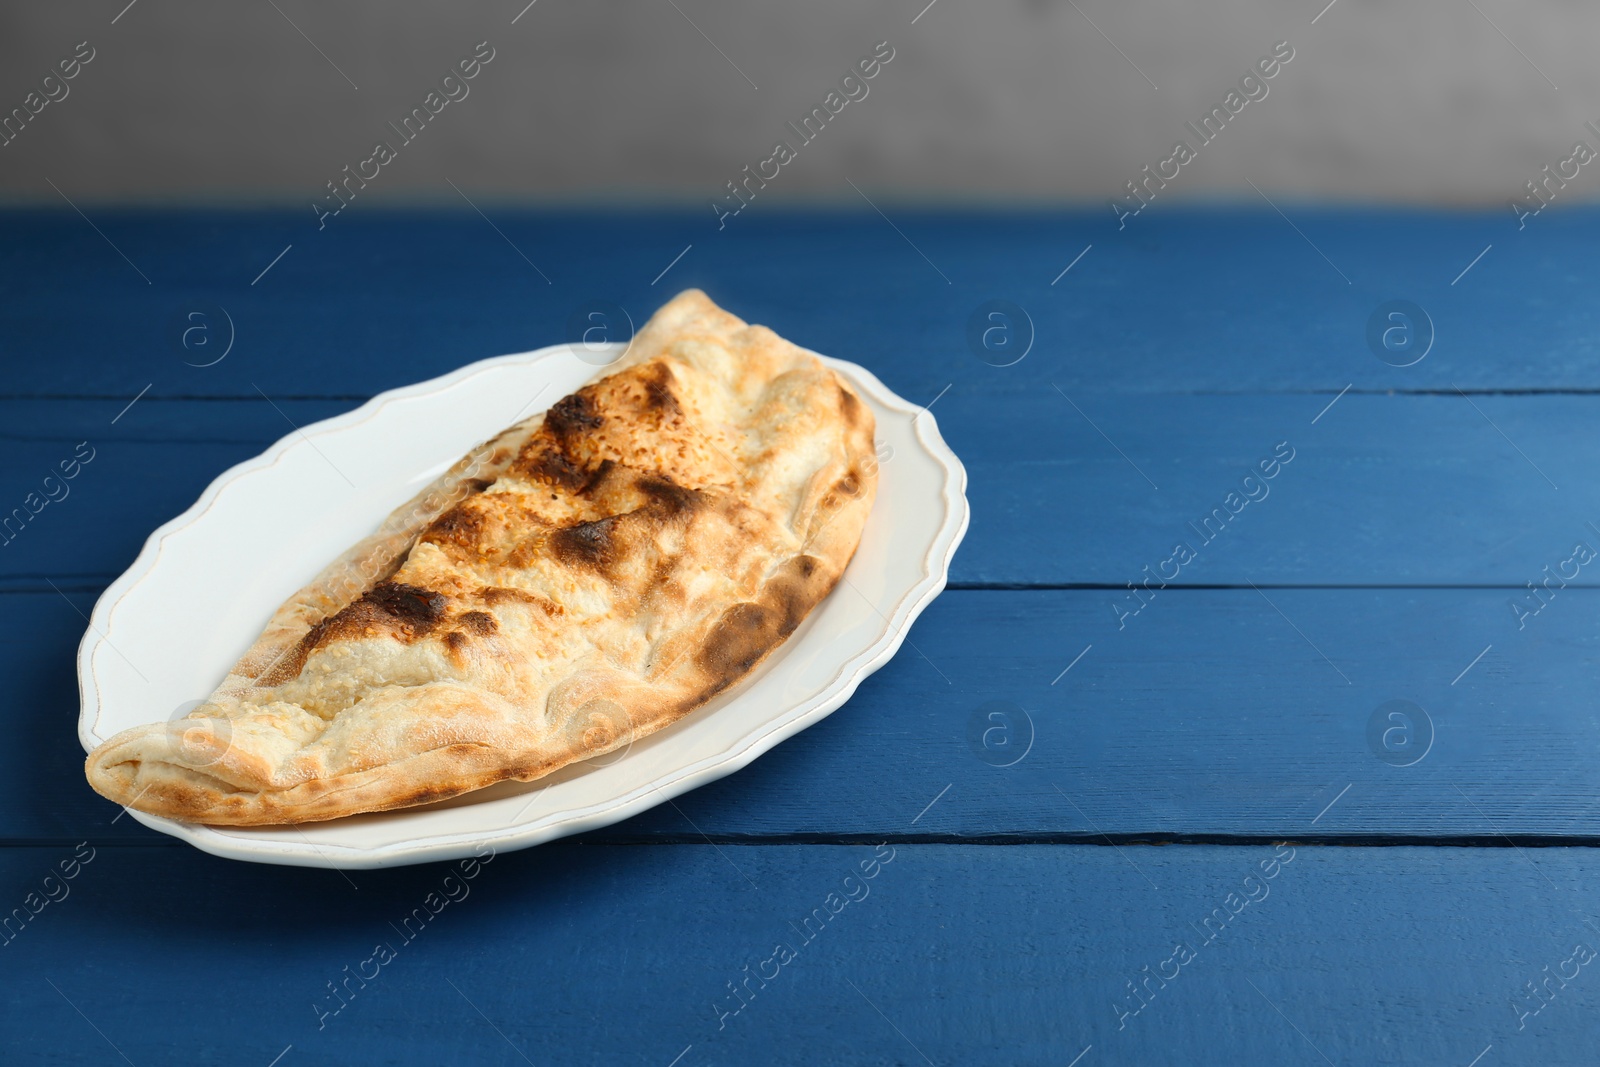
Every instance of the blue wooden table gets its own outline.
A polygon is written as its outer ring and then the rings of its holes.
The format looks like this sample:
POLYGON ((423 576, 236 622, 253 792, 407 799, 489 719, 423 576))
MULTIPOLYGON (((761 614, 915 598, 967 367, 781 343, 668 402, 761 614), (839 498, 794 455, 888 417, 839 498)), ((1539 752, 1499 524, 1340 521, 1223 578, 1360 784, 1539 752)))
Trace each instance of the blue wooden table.
POLYGON ((1600 1062, 1600 853, 1600 668, 1600 214, 1549 214, 1519 233, 1509 215, 1321 212, 1285 205, 1288 218, 1268 210, 1146 213, 1119 232, 1108 214, 749 214, 720 232, 705 214, 350 213, 319 233, 309 213, 59 212, 0 215, 0 515, 0 639, 7 743, 0 747, 0 1062, 168 1064, 1081 1064, 1585 1064, 1600 1062), (932 412, 969 471, 972 523, 945 592, 915 626, 910 644, 840 711, 738 774, 613 828, 485 862, 354 872, 266 867, 215 859, 146 830, 88 790, 81 772, 73 657, 91 605, 155 526, 183 510, 214 476, 299 426, 476 359, 557 343, 593 301, 624 307, 636 322, 688 285, 810 347, 856 361, 932 412))

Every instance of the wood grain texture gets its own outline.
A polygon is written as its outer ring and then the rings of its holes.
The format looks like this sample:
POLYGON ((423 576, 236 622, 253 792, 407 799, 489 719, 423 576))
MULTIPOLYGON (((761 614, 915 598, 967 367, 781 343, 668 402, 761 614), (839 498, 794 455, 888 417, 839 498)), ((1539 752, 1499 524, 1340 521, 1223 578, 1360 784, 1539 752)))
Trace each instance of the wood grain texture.
MULTIPOLYGON (((1520 587, 1568 558, 1580 538, 1600 551, 1600 489, 1590 472, 1600 468, 1600 436, 1591 432, 1594 398, 1585 396, 1347 395, 1312 425, 1332 396, 1063 396, 1048 386, 1004 400, 951 389, 933 408, 941 432, 968 468, 972 523, 950 573, 957 585, 1125 585, 1155 571, 1177 542, 1191 543, 1198 556, 1174 581, 1186 585, 1493 585, 1520 587), (1288 451, 1293 454, 1271 479, 1260 480, 1258 465, 1288 451)), ((39 576, 109 580, 131 563, 151 529, 189 507, 213 478, 299 427, 356 406, 356 401, 169 401, 146 397, 110 426, 126 401, 0 401, 7 464, 0 472, 0 517, 43 491, 43 479, 84 440, 96 451, 59 502, 49 503, 0 549, 0 587, 43 588, 39 576)), ((1576 583, 1594 585, 1600 572, 1583 571, 1576 583)))
MULTIPOLYGON (((1525 985, 1559 969, 1578 943, 1600 944, 1592 887, 1600 857, 1593 849, 1162 847, 898 845, 868 880, 859 865, 880 855, 870 846, 589 847, 566 843, 496 857, 467 880, 447 864, 353 874, 238 864, 184 849, 104 848, 1 949, 8 1057, 31 1062, 236 1063, 310 1063, 623 1063, 684 1063, 1065 1064, 1092 1045, 1080 1063, 1467 1064, 1488 1045, 1501 1063, 1592 1065, 1600 961, 1583 966, 1546 1001, 1523 999, 1525 985), (1135 1014, 1127 983, 1164 970, 1179 941, 1194 954, 1135 1014), (394 946, 389 963, 368 963, 379 943, 394 946), (780 940, 795 958, 768 965, 780 940), (752 974, 744 1001, 729 991, 752 974)), ((0 861, 5 906, 24 901, 72 848, 5 849, 0 861)))
MULTIPOLYGON (((1595 694, 1600 635, 1593 626, 1600 590, 1566 590, 1519 632, 1504 590, 1250 590, 1166 590, 1118 630, 1108 591, 949 591, 933 604, 911 632, 910 643, 839 711, 732 776, 651 812, 595 835, 608 840, 679 840, 894 835, 1099 840, 1102 833, 1123 837, 1378 840, 1452 839, 1504 843, 1503 836, 1600 841, 1600 797, 1592 772, 1600 734, 1595 694), (1372 716, 1391 700, 1409 700, 1423 710, 1387 750, 1368 735, 1372 716), (1415 763, 1404 767, 1406 740, 1423 745, 1431 727, 1432 744, 1415 763), (948 785, 950 791, 913 828, 908 822, 948 785)), ((148 833, 88 789, 77 767, 71 637, 83 625, 62 596, 53 593, 4 596, 0 651, 17 683, 19 744, 0 749, 0 838, 146 838, 148 833)))
POLYGON ((1595 479, 1600 210, 1549 212, 1519 235, 1505 216, 1287 208, 1303 237, 1274 212, 1153 212, 1119 235, 1102 215, 891 212, 905 239, 875 215, 754 212, 720 234, 702 213, 490 213, 516 251, 476 214, 355 211, 321 234, 302 212, 93 212, 99 227, 151 277, 148 287, 75 213, 0 214, 0 509, 16 508, 82 440, 97 456, 0 551, 0 655, 11 696, 0 708, 0 907, 27 909, 80 840, 100 848, 91 864, 0 947, 6 1056, 21 1062, 349 1063, 931 1063, 1451 1063, 1593 1064, 1598 982, 1590 966, 1537 1001, 1523 995, 1600 936, 1594 849, 1532 846, 1600 842, 1597 570, 1529 592, 1600 535, 1595 479), (933 414, 969 470, 973 523, 951 578, 898 655, 835 714, 734 775, 601 833, 498 857, 335 1016, 331 991, 445 881, 444 865, 352 874, 228 863, 144 830, 82 782, 73 656, 94 596, 218 473, 299 426, 475 360, 561 341, 588 301, 613 301, 641 322, 670 289, 691 285, 810 348, 860 362, 933 414), (896 858, 735 1015, 732 990, 885 839, 896 858), (1426 360, 1397 369, 1368 350, 1367 318, 1392 298, 1423 305, 1437 334, 1426 360), (1027 311, 1035 343, 1021 363, 991 367, 968 342, 973 311, 998 298, 1027 311), (175 342, 184 312, 211 304, 233 316, 236 346, 214 367, 175 342), (1297 840, 1295 859, 1207 945, 1201 927, 1273 850, 1297 840), (1282 441, 1296 456, 1213 537, 1193 530, 1282 441), (1198 956, 1133 1016, 1127 987, 1193 935, 1198 956), (1196 552, 1167 588, 1125 597, 1181 540, 1196 552))
POLYGON ((1600 389, 1600 332, 1590 297, 1600 277, 1589 251, 1600 237, 1600 214, 1592 209, 1549 212, 1519 235, 1507 213, 1291 211, 1305 238, 1265 205, 1258 211, 1151 212, 1119 234, 1105 213, 949 213, 897 209, 892 216, 913 247, 875 213, 751 212, 719 233, 709 212, 490 212, 505 239, 475 213, 354 210, 321 233, 309 212, 96 212, 96 223, 152 281, 149 286, 73 212, 1 213, 7 359, 0 372, 3 395, 130 397, 152 382, 154 396, 307 396, 363 396, 445 372, 468 361, 561 341, 569 316, 593 299, 626 307, 637 326, 662 302, 662 286, 705 288, 719 303, 808 347, 873 367, 899 393, 925 402, 951 381, 999 395, 1061 385, 1121 393, 1369 390, 1600 389), (1381 302, 1408 298, 1429 310, 1439 339, 1431 355, 1413 368, 1391 368, 1366 349, 1366 321, 1381 302), (967 322, 979 305, 996 298, 1027 309, 1038 340, 1031 354, 1013 368, 988 367, 968 348, 967 322), (203 300, 227 307, 239 334, 233 354, 212 368, 187 367, 173 346, 174 320, 203 300), (1490 242, 1496 247, 1454 286, 1450 282, 1490 242), (694 246, 657 286, 651 282, 690 243, 694 246), (294 248, 253 286, 251 281, 290 244, 294 248), (1060 272, 1090 243, 1095 247, 1063 277, 1060 272))

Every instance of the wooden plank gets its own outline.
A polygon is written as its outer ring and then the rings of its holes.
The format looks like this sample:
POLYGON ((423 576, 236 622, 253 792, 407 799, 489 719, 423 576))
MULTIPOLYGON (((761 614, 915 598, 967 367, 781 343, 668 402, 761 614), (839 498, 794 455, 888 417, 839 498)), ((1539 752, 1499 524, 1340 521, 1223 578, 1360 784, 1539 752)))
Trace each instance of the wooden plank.
MULTIPOLYGON (((1110 591, 949 591, 929 608, 894 661, 866 680, 846 707, 734 775, 663 807, 596 835, 603 840, 808 839, 907 833, 937 839, 1264 839, 1520 841, 1600 841, 1600 795, 1592 768, 1600 727, 1594 694, 1600 665, 1600 590, 1561 590, 1521 631, 1503 590, 1244 590, 1165 590, 1119 628, 1110 591), (1411 721, 1388 718, 1395 700, 1412 701, 1411 721)), ((148 839, 152 836, 86 787, 72 730, 77 708, 71 650, 83 624, 65 597, 53 593, 6 595, 0 618, 0 653, 14 692, 3 708, 18 741, 0 748, 0 840, 148 839)), ((72 595, 85 611, 91 596, 72 595)))
POLYGON ((968 466, 974 520, 951 575, 956 582, 1126 585, 1165 578, 1188 585, 1521 585, 1568 557, 1580 538, 1600 551, 1600 501, 1591 474, 1600 456, 1587 428, 1596 412, 1595 398, 1584 396, 1345 396, 1327 409, 1334 397, 1190 396, 1112 397, 1047 391, 1012 400, 1000 414, 991 399, 952 393, 939 402, 941 428, 968 466), (1177 545, 1189 546, 1194 561, 1167 564, 1177 545))
MULTIPOLYGON (((1600 497, 1588 472, 1600 467, 1600 438, 1592 432, 1596 400, 1587 396, 1345 396, 1323 414, 1330 396, 1065 396, 1048 387, 1005 401, 951 389, 934 407, 942 432, 968 466, 972 524, 950 574, 956 584, 1126 584, 1158 571, 1177 543, 1190 543, 1198 558, 1178 569, 1178 585, 1418 585, 1489 584, 1520 587, 1567 559, 1579 539, 1600 550, 1600 497), (1244 482, 1265 460, 1275 477, 1244 482)), ((0 551, 0 583, 63 576, 107 581, 133 560, 150 529, 188 507, 213 477, 299 426, 353 407, 356 401, 165 401, 146 397, 110 425, 127 401, 0 401, 5 466, 0 471, 0 516, 48 493, 43 479, 85 441, 95 450, 93 462, 0 551)))
POLYGON ((1600 328, 1590 297, 1600 279, 1591 251, 1600 235, 1600 214, 1592 209, 1552 213, 1519 235, 1506 212, 1452 213, 1294 210, 1303 237, 1265 206, 1251 212, 1153 209, 1120 233, 1108 213, 934 213, 893 208, 900 236, 875 213, 752 212, 720 233, 706 211, 571 213, 492 211, 499 233, 475 213, 360 212, 319 233, 309 212, 94 212, 98 225, 151 279, 148 286, 80 218, 68 211, 0 214, 0 274, 10 298, 0 315, 0 394, 130 397, 149 385, 154 396, 217 395, 367 395, 490 356, 562 341, 572 316, 596 299, 621 305, 639 323, 675 289, 697 284, 743 315, 818 349, 864 363, 906 396, 929 398, 951 381, 999 395, 1044 387, 1049 380, 1121 393, 1429 389, 1600 389, 1600 328), (1395 298, 1426 309, 1439 342, 1420 364, 1399 369, 1377 359, 1366 343, 1368 319, 1395 298), (972 315, 995 298, 1025 308, 1037 342, 1022 363, 999 369, 982 361, 967 339, 972 315), (207 304, 227 308, 238 343, 216 366, 175 346, 186 313, 207 304), (1495 247, 1464 276, 1460 272, 1490 243, 1495 247))
MULTIPOLYGON (((662 1065, 868 1063, 1147 1064, 1197 1061, 1259 1064, 1430 1063, 1510 1062, 1592 1065, 1600 982, 1595 975, 1597 853, 1589 849, 1013 846, 586 847, 568 844, 494 857, 468 880, 454 864, 352 874, 229 863, 186 850, 102 847, 71 881, 49 883, 56 895, 2 947, 7 1057, 21 1062, 246 1063, 635 1063, 662 1065), (1545 1000, 1527 989, 1555 973, 1545 1000), (1127 989, 1150 974, 1145 1002, 1127 989)), ((73 852, 71 847, 0 850, 5 906, 22 905, 73 852)))

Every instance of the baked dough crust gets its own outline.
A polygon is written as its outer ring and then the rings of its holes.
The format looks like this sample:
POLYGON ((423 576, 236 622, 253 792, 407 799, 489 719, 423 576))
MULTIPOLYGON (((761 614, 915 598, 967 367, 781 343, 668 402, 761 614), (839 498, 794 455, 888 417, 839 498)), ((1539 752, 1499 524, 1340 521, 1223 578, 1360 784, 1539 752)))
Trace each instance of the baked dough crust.
POLYGON ((876 490, 873 413, 848 384, 814 357, 760 326, 750 326, 691 289, 662 307, 605 375, 477 448, 286 602, 211 698, 186 718, 124 730, 88 755, 85 772, 94 789, 119 804, 180 820, 226 825, 299 823, 411 806, 454 796, 507 779, 534 780, 572 762, 612 751, 680 719, 748 674, 831 590, 855 551, 876 490))

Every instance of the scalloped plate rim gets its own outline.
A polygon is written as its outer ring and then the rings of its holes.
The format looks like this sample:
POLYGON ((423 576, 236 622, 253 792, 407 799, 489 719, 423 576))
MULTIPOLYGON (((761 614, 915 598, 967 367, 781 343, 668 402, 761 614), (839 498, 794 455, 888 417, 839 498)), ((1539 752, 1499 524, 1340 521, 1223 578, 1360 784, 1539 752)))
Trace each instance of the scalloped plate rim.
MULTIPOLYGON (((928 539, 921 577, 902 592, 879 632, 842 663, 837 673, 814 693, 765 717, 756 729, 733 740, 728 748, 672 770, 623 794, 526 825, 510 824, 436 833, 409 842, 362 846, 246 840, 219 828, 181 822, 125 808, 142 824, 220 857, 271 864, 354 869, 397 866, 462 857, 465 847, 487 844, 493 848, 515 850, 615 823, 743 768, 781 742, 821 720, 844 704, 863 680, 895 656, 915 619, 945 587, 950 562, 965 534, 970 517, 964 466, 944 441, 931 412, 898 396, 870 371, 855 363, 811 352, 869 394, 881 406, 909 416, 916 441, 943 473, 942 518, 928 539)), ((356 428, 394 402, 432 396, 506 364, 529 365, 571 353, 572 346, 564 344, 478 360, 437 377, 383 391, 353 410, 309 424, 281 437, 264 451, 221 472, 190 507, 152 532, 131 566, 106 588, 94 606, 76 658, 80 695, 79 738, 86 752, 100 743, 101 689, 93 667, 120 604, 157 567, 169 538, 202 520, 223 493, 253 475, 268 471, 295 447, 312 447, 312 437, 356 428)))

